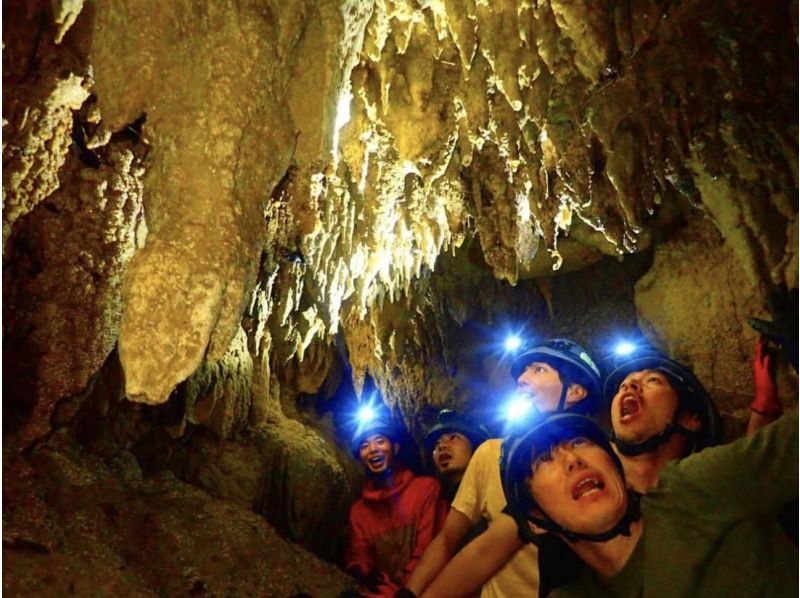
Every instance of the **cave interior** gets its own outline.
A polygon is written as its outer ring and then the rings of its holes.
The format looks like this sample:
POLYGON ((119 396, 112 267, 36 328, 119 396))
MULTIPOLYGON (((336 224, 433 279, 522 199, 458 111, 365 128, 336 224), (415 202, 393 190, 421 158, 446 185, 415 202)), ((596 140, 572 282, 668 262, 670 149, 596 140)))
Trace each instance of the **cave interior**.
MULTIPOLYGON (((350 505, 360 493, 363 473, 348 451, 348 431, 356 406, 376 400, 404 430, 403 456, 417 473, 431 473, 419 441, 443 407, 476 414, 500 435, 500 409, 513 388, 504 339, 572 338, 603 363, 622 338, 646 342, 689 365, 717 402, 728 440, 742 435, 754 389, 751 364, 757 335, 747 318, 775 318, 770 300, 776 289, 798 287, 797 2, 545 0, 212 0, 85 2, 81 0, 7 0, 3 5, 3 587, 10 595, 336 595, 353 584, 340 567, 350 505)), ((781 400, 787 408, 797 407, 797 376, 779 354, 774 362, 781 400)))

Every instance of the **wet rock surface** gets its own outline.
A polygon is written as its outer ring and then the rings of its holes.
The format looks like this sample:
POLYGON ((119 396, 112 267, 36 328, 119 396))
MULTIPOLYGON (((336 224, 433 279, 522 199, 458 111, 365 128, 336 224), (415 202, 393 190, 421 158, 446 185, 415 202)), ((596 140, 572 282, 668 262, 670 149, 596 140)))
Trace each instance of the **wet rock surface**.
POLYGON ((213 498, 200 489, 181 482, 171 474, 143 475, 131 453, 121 453, 105 463, 86 454, 81 447, 57 436, 24 457, 4 450, 3 590, 12 595, 117 595, 146 596, 185 595, 288 596, 303 592, 316 596, 335 596, 350 585, 350 579, 332 565, 323 563, 300 546, 287 542, 260 516, 234 503, 213 498))
MULTIPOLYGON (((694 368, 734 428, 741 426, 752 391, 750 316, 770 318, 765 297, 775 284, 797 285, 797 3, 683 2, 386 2, 275 0, 160 3, 148 0, 97 3, 12 0, 3 7, 3 231, 4 587, 10 594, 221 595, 327 595, 348 585, 340 573, 299 546, 336 563, 349 504, 359 491, 359 469, 346 451, 348 419, 356 400, 377 391, 414 441, 441 407, 472 408, 492 424, 510 381, 498 343, 507 330, 575 338, 602 360, 622 333, 642 333, 694 368)), ((780 362, 780 395, 786 406, 797 405, 797 378, 780 362)))

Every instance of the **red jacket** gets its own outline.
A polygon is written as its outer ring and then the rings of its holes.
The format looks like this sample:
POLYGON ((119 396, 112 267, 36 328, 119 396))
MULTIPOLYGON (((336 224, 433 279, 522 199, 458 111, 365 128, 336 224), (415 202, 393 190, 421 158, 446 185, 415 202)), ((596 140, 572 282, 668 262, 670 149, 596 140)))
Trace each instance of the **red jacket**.
POLYGON ((415 477, 412 472, 403 469, 394 471, 391 486, 377 488, 371 480, 366 481, 361 497, 352 506, 350 512, 350 536, 345 558, 345 568, 352 572, 356 571, 363 576, 376 571, 385 582, 375 596, 393 596, 395 591, 404 585, 425 550, 442 526, 447 513, 447 505, 440 497, 439 481, 431 477, 415 477))

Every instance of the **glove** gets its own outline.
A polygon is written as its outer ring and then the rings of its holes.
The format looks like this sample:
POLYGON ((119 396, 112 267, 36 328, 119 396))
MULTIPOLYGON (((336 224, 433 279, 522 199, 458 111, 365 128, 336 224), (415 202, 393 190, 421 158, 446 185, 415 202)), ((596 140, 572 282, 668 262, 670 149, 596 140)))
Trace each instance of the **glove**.
POLYGON ((780 346, 785 352, 794 369, 798 372, 798 289, 793 289, 789 291, 785 285, 781 285, 769 294, 768 301, 774 317, 773 322, 756 318, 749 318, 748 322, 752 328, 759 332, 768 340, 780 346))
POLYGON ((753 365, 753 371, 755 383, 755 397, 749 408, 760 414, 770 416, 779 416, 784 412, 779 400, 776 386, 770 370, 770 364, 772 356, 765 345, 764 339, 760 338, 756 344, 753 365))

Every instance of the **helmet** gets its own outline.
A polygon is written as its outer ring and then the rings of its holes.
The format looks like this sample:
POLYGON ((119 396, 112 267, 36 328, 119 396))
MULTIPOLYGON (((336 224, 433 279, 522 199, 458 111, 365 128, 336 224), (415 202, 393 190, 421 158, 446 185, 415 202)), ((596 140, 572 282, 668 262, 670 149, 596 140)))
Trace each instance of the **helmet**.
MULTIPOLYGON (((589 407, 589 411, 596 411, 601 401, 601 375, 598 367, 583 347, 568 339, 549 339, 529 349, 515 358, 511 365, 510 373, 513 379, 517 379, 533 361, 556 362, 553 367, 557 368, 564 365, 569 366, 580 374, 580 379, 571 382, 577 382, 585 386, 588 393, 587 399, 581 402, 591 401, 584 408, 589 407)), ((559 409, 561 411, 567 389, 565 384, 559 409)))
POLYGON ((638 518, 638 495, 631 492, 627 513, 611 530, 598 534, 585 534, 567 530, 552 520, 534 500, 527 484, 531 474, 531 461, 535 454, 549 450, 560 442, 580 437, 590 440, 609 454, 624 480, 624 471, 621 463, 601 428, 589 418, 580 415, 567 413, 555 413, 547 417, 524 434, 508 437, 503 441, 500 464, 501 481, 509 508, 518 525, 520 538, 525 542, 537 541, 526 522, 530 521, 547 531, 560 533, 572 541, 583 539, 593 541, 604 541, 621 534, 627 534, 631 523, 638 518))
MULTIPOLYGON (((679 405, 696 413, 703 425, 698 433, 690 433, 694 441, 693 451, 720 444, 722 435, 722 428, 719 414, 713 401, 706 390, 689 368, 652 349, 648 349, 626 361, 614 369, 604 383, 604 395, 609 406, 624 378, 632 372, 648 369, 658 370, 665 374, 679 395, 679 405)), ((639 443, 642 447, 654 440, 655 445, 648 444, 643 450, 637 445, 629 445, 631 453, 626 451, 623 443, 617 441, 618 447, 624 454, 639 454, 653 450, 659 444, 666 441, 677 426, 676 418, 679 414, 677 409, 672 423, 663 433, 652 439, 639 443)))
POLYGON ((358 424, 351 438, 350 446, 352 454, 356 459, 360 458, 359 454, 361 445, 364 440, 373 435, 380 434, 385 436, 394 442, 398 440, 398 430, 385 415, 379 415, 368 422, 358 424))
POLYGON ((455 411, 448 409, 443 409, 438 414, 436 424, 430 428, 423 440, 426 452, 429 453, 433 450, 441 434, 448 432, 454 432, 462 434, 468 438, 472 446, 473 450, 483 442, 488 439, 489 435, 485 428, 481 426, 455 411))

